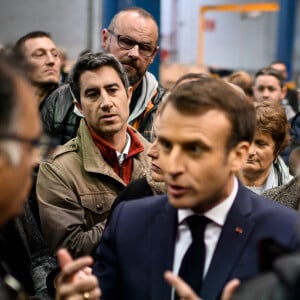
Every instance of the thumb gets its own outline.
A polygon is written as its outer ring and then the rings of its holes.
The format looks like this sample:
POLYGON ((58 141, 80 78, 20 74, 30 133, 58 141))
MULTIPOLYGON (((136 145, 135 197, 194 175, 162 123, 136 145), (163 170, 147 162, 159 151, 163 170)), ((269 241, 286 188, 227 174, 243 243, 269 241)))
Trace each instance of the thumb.
POLYGON ((230 300, 240 284, 240 280, 238 279, 233 279, 226 284, 222 294, 221 300, 230 300))

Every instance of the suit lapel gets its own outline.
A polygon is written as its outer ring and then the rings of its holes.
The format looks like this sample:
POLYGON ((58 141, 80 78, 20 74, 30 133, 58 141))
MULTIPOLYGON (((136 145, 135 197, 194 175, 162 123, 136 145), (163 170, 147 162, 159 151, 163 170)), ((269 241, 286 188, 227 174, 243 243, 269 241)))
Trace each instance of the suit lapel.
POLYGON ((254 227, 253 223, 248 221, 246 216, 251 213, 251 200, 245 188, 239 185, 239 191, 235 200, 229 212, 221 233, 221 235, 218 242, 208 271, 203 283, 202 290, 200 294, 203 299, 217 299, 226 283, 232 269, 238 260, 243 250, 247 245, 247 241, 254 227))
POLYGON ((165 197, 165 203, 163 211, 157 215, 157 217, 153 220, 152 231, 151 245, 149 251, 151 251, 151 261, 150 259, 151 267, 150 266, 151 272, 150 278, 151 286, 151 300, 164 299, 170 299, 171 289, 168 284, 164 281, 163 275, 166 270, 172 270, 173 266, 174 248, 176 232, 177 232, 177 210, 169 205, 165 197))

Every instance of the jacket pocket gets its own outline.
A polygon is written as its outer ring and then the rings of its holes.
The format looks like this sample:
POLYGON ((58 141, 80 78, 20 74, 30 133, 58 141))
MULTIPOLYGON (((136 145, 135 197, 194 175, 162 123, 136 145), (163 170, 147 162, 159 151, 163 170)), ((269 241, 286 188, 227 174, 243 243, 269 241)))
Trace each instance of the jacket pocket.
POLYGON ((107 213, 110 209, 113 202, 116 196, 111 193, 88 193, 90 194, 85 194, 80 196, 81 200, 81 203, 85 210, 87 210, 95 214, 101 215, 107 213))

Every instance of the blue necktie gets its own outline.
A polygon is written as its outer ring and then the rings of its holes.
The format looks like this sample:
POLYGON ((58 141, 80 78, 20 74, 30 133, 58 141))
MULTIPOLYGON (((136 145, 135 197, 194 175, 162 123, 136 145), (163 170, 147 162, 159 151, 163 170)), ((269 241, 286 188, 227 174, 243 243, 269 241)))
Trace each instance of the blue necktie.
POLYGON ((179 270, 179 276, 188 283, 197 294, 198 294, 201 288, 203 273, 205 262, 205 253, 204 232, 207 224, 210 220, 203 216, 193 215, 185 219, 191 231, 192 237, 192 242, 190 246, 184 256, 179 270))

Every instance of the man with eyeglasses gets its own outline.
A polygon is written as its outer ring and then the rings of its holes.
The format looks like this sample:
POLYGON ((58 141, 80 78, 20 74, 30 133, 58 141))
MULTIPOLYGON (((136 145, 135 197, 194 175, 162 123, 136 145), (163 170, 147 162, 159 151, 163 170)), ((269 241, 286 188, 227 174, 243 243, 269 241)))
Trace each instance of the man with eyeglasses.
POLYGON ((152 15, 140 8, 132 7, 119 12, 112 20, 108 28, 102 30, 102 49, 113 54, 118 58, 125 68, 131 85, 133 89, 133 93, 130 105, 130 114, 128 122, 136 128, 149 140, 151 140, 150 135, 152 127, 154 114, 163 96, 164 90, 160 88, 156 79, 151 73, 147 71, 149 66, 153 62, 158 50, 158 27, 152 15))
POLYGON ((50 34, 43 31, 34 31, 28 33, 20 38, 18 40, 15 44, 13 50, 15 58, 17 58, 24 69, 27 77, 34 90, 35 95, 41 111, 45 99, 51 92, 57 88, 60 80, 60 70, 61 62, 58 50, 50 34))
MULTIPOLYGON (((30 216, 26 200, 32 184, 32 172, 41 155, 47 154, 49 144, 41 141, 41 124, 36 102, 34 100, 34 91, 30 85, 8 61, 1 56, 0 61, 0 299, 11 300, 25 300, 32 296, 36 299, 53 299, 47 294, 46 285, 46 275, 56 264, 55 259, 47 253, 47 246, 42 238, 38 228, 34 224, 34 220, 30 216)), ((84 294, 88 295, 90 299, 99 299, 100 292, 96 278, 87 274, 81 280, 76 275, 78 271, 82 272, 86 266, 91 264, 91 258, 84 258, 74 261, 69 256, 67 252, 64 250, 59 253, 59 258, 62 270, 58 283, 57 300, 78 298, 84 294), (70 275, 74 275, 74 279, 70 281, 70 275)))
MULTIPOLYGON (((102 29, 102 47, 104 51, 112 54, 118 58, 126 70, 133 93, 130 105, 130 113, 128 121, 130 125, 137 129, 147 140, 152 141, 151 136, 151 132, 153 121, 153 117, 166 91, 158 82, 154 75, 147 71, 149 66, 153 62, 158 51, 158 27, 153 16, 143 9, 138 7, 131 7, 121 11, 114 16, 108 28, 102 29)), ((81 116, 75 108, 73 103, 74 97, 69 85, 64 85, 51 94, 46 103, 42 111, 42 119, 46 133, 59 139, 60 143, 64 143, 76 135, 77 130, 81 116)))

